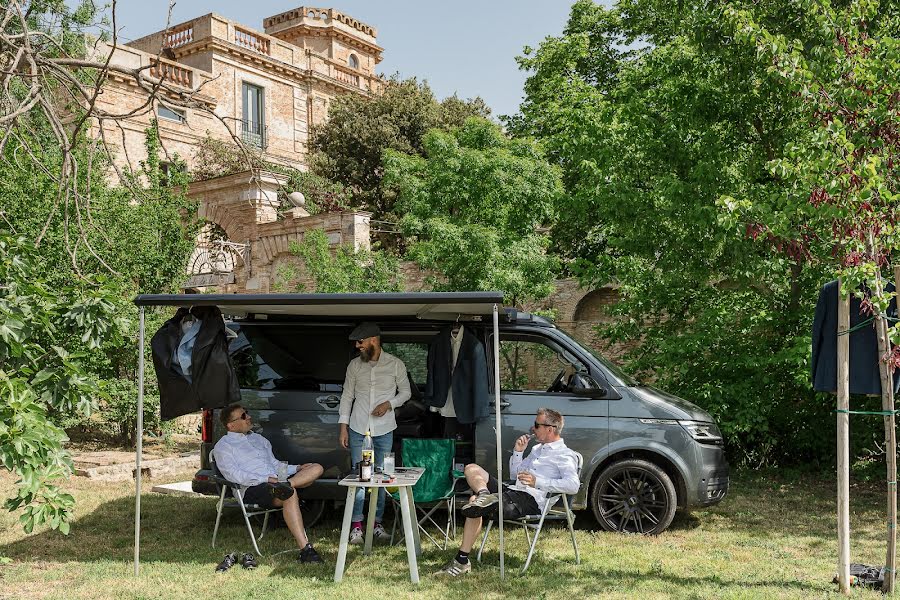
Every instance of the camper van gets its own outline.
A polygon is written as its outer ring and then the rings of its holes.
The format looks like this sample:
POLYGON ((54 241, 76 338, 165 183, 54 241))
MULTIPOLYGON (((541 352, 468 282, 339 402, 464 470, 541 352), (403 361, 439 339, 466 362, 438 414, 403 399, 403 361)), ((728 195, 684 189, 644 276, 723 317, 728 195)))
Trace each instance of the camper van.
MULTIPOLYGON (((323 477, 303 493, 305 515, 310 523, 347 494, 335 484, 351 470, 349 452, 338 444, 339 403, 347 364, 356 354, 348 334, 362 320, 375 321, 381 327, 383 349, 405 361, 413 396, 397 413, 398 428, 393 439, 398 452, 404 437, 443 437, 442 417, 427 409, 429 343, 452 322, 460 321, 484 345, 489 386, 489 414, 456 435, 458 462, 475 462, 496 473, 497 439, 494 398, 499 385, 503 464, 505 470, 516 438, 529 429, 539 408, 549 407, 565 415, 565 444, 583 455, 582 485, 572 504, 576 510, 590 510, 603 530, 657 534, 668 528, 677 509, 688 510, 721 502, 729 490, 729 472, 721 433, 709 413, 687 401, 636 381, 594 351, 542 317, 512 309, 499 309, 499 380, 495 380, 495 332, 492 315, 448 304, 448 294, 417 294, 417 302, 401 301, 389 310, 382 304, 348 310, 352 297, 337 305, 319 304, 312 310, 290 310, 269 299, 266 306, 221 306, 223 313, 233 315, 227 325, 233 332, 229 351, 240 382, 242 400, 258 432, 269 439, 276 457, 295 465, 315 461, 325 468, 323 477)), ((209 452, 225 431, 218 418, 219 408, 202 412, 201 468, 194 477, 193 490, 211 495, 219 492, 210 478, 209 452)), ((386 294, 381 297, 409 298, 410 294, 386 294)))

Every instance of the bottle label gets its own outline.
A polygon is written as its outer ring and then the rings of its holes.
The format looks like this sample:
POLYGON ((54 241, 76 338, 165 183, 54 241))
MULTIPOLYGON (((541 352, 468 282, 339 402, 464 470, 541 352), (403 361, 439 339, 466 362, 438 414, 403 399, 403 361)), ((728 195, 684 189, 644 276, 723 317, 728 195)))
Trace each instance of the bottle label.
POLYGON ((372 467, 370 463, 362 462, 360 469, 360 481, 367 481, 371 480, 372 472, 372 467))

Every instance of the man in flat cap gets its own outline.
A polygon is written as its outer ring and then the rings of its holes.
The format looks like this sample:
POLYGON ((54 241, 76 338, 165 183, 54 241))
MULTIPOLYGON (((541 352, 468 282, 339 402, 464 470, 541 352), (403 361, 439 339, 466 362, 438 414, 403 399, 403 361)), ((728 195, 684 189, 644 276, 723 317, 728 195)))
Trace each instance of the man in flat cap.
MULTIPOLYGON (((405 365, 401 360, 381 348, 381 330, 376 323, 364 322, 356 327, 348 338, 354 342, 359 353, 348 365, 339 408, 339 441, 342 447, 350 449, 352 465, 356 465, 361 460, 364 436, 368 430, 373 439, 375 467, 382 467, 385 453, 391 451, 394 430, 397 426, 393 410, 407 401, 411 395, 410 386, 405 365)), ((362 532, 364 491, 359 487, 354 503, 350 536, 350 544, 359 544, 364 541, 362 532)), ((373 534, 376 539, 387 539, 391 536, 382 526, 385 498, 384 489, 380 488, 378 493, 375 528, 373 534)))

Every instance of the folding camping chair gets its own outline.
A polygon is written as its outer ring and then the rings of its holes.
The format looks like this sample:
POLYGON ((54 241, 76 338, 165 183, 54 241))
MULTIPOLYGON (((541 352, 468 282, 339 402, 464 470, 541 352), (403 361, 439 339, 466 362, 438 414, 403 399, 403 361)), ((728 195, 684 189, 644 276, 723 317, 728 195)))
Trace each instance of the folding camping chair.
MULTIPOLYGON (((517 519, 504 519, 504 523, 510 522, 523 528, 530 547, 526 560, 520 572, 522 575, 528 569, 541 531, 545 521, 566 521, 575 553, 575 563, 580 565, 580 555, 574 530, 574 522, 575 516, 571 508, 567 494, 552 492, 548 492, 542 513, 534 515, 526 515, 517 519), (561 497, 562 507, 554 506, 561 497), (533 540, 530 534, 531 529, 534 533, 533 540)), ((493 524, 491 519, 486 527, 477 558, 480 563, 487 538, 493 524)), ((577 458, 577 468, 579 480, 581 477, 583 462, 583 456, 575 451, 577 458)))
POLYGON ((243 499, 244 490, 241 486, 224 478, 215 463, 214 452, 210 450, 209 459, 211 468, 213 472, 212 480, 222 488, 217 506, 217 514, 212 539, 212 547, 215 547, 217 534, 224 507, 239 507, 255 551, 258 556, 263 556, 256 541, 262 539, 266 532, 270 513, 282 511, 281 507, 269 508, 263 508, 256 504, 245 503, 243 499), (258 515, 264 515, 261 533, 256 537, 249 518, 258 515))
MULTIPOLYGON (((421 517, 418 521, 419 530, 433 542, 436 547, 446 550, 448 542, 456 536, 455 499, 457 484, 460 480, 465 481, 462 473, 453 470, 453 462, 455 454, 455 441, 451 439, 430 439, 404 438, 402 442, 401 463, 406 467, 424 467, 425 471, 412 490, 417 512, 421 517), (433 518, 434 513, 442 508, 447 510, 447 523, 442 527, 433 518), (424 528, 430 522, 438 530, 442 538, 443 546, 424 528)), ((400 513, 399 496, 396 492, 390 495, 396 516, 400 513)), ((395 517, 391 538, 393 544, 398 521, 395 517)))

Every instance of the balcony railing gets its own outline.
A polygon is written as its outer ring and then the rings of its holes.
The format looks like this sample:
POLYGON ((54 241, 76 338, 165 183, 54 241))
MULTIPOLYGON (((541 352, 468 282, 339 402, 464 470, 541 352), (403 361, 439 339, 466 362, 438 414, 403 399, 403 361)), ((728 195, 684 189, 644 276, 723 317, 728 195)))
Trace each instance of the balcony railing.
POLYGON ((191 88, 193 81, 193 72, 191 69, 182 67, 171 63, 166 63, 153 61, 149 70, 149 74, 153 77, 159 78, 184 87, 191 88))
POLYGON ((250 121, 241 121, 241 139, 245 144, 265 150, 267 146, 267 129, 264 124, 250 121))
POLYGON ((234 27, 234 44, 266 55, 270 55, 270 40, 255 33, 234 27))
POLYGON ((336 65, 332 65, 333 69, 333 77, 339 81, 359 88, 359 75, 348 70, 346 70, 336 65))
POLYGON ((175 48, 189 43, 193 41, 193 24, 189 24, 181 29, 171 31, 166 34, 163 45, 164 48, 175 48))

